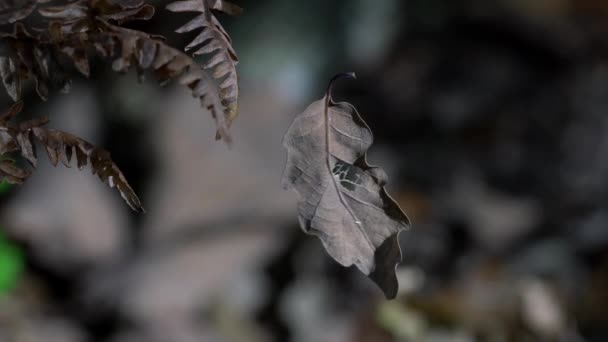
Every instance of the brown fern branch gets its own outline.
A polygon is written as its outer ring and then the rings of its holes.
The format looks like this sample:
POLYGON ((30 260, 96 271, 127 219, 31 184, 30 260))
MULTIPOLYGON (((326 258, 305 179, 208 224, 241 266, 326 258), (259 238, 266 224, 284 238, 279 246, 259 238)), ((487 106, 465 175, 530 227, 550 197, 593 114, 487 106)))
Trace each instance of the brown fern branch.
MULTIPOLYGON (((175 78, 181 85, 187 85, 203 107, 209 110, 217 125, 217 138, 230 142, 228 129, 237 112, 238 104, 238 76, 236 72, 237 57, 228 35, 208 9, 200 36, 188 46, 187 50, 200 46, 192 55, 206 54, 211 57, 203 64, 196 63, 192 57, 167 45, 161 37, 118 26, 129 20, 148 20, 154 13, 154 8, 140 0, 79 0, 60 6, 44 6, 37 11, 49 25, 45 30, 29 30, 21 23, 14 24, 12 33, 0 33, 0 40, 9 52, 0 57, 0 76, 8 94, 16 101, 21 98, 21 87, 24 80, 33 79, 38 95, 44 100, 48 99, 50 89, 57 87, 69 92, 71 82, 63 65, 59 62, 62 56, 67 57, 76 70, 86 77, 90 74, 90 55, 94 50, 102 57, 113 61, 113 70, 123 73, 134 68, 141 78, 147 69, 164 85, 175 78)), ((210 2, 201 2, 202 6, 233 14, 240 14, 241 8, 224 1, 215 0, 210 2)), ((178 31, 183 32, 201 27, 195 19, 178 31)))
MULTIPOLYGON (((74 135, 61 131, 43 127, 49 120, 45 118, 26 121, 16 124, 10 124, 10 120, 18 114, 24 106, 21 101, 14 104, 4 114, 0 115, 0 155, 3 156, 10 152, 19 152, 35 169, 37 165, 36 141, 45 148, 50 161, 55 167, 61 161, 66 167, 70 167, 73 155, 76 160, 77 167, 81 170, 90 163, 93 174, 98 176, 100 180, 111 188, 116 188, 133 211, 144 212, 141 202, 118 167, 112 160, 109 152, 90 143, 74 135)), ((12 161, 6 160, 0 160, 0 178, 5 179, 10 183, 21 184, 30 176, 29 171, 16 167, 12 161)))
POLYGON ((238 15, 242 12, 241 8, 227 1, 221 0, 187 0, 170 3, 166 8, 173 12, 197 12, 202 13, 175 31, 179 33, 185 33, 197 29, 201 29, 198 36, 186 46, 185 51, 193 50, 192 56, 205 55, 209 59, 203 64, 203 68, 209 71, 220 89, 220 97, 224 108, 223 112, 228 128, 238 114, 239 81, 236 69, 238 58, 228 34, 214 15, 211 10, 217 10, 232 15, 238 15))

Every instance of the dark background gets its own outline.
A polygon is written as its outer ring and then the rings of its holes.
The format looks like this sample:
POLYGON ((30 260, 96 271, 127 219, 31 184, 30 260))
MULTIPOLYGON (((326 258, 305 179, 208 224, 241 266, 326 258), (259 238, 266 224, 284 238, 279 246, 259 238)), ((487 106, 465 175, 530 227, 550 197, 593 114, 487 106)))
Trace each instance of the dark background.
MULTIPOLYGON (((278 1, 239 1, 246 11, 239 19, 220 16, 239 53, 241 85, 240 116, 233 126, 234 147, 214 142, 214 127, 209 115, 179 86, 162 89, 151 81, 138 85, 135 75, 117 76, 106 63, 95 64, 90 81, 77 78, 70 95, 56 94, 44 105, 30 88, 26 96, 26 114, 50 115, 52 127, 76 133, 108 149, 142 199, 148 214, 136 215, 88 171, 51 167, 46 160, 24 186, 14 187, 1 197, 0 220, 5 241, 0 246, 0 258, 12 255, 14 281, 0 293, 0 341, 65 342, 96 341, 128 342, 251 341, 345 342, 424 341, 608 341, 608 2, 601 0, 407 0, 278 1), (376 135, 369 159, 389 173, 389 190, 413 221, 413 229, 400 235, 404 260, 398 271, 402 291, 396 300, 387 302, 371 282, 355 270, 341 268, 326 255, 318 239, 302 234, 297 224, 296 194, 281 189, 280 180, 286 153, 280 141, 294 115, 322 96, 327 82, 336 72, 355 71, 359 80, 338 83, 334 98, 354 103, 376 135)), ((164 4, 155 3, 159 8, 153 21, 130 26, 166 36, 173 45, 183 47, 192 36, 169 33, 193 16, 162 11, 164 4)))

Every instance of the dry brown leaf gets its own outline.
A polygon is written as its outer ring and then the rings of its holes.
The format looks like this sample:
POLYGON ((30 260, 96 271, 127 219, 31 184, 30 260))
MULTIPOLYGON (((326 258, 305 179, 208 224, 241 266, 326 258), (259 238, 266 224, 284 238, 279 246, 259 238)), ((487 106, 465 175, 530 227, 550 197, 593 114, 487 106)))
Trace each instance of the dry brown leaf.
MULTIPOLYGON (((410 227, 410 221, 385 189, 386 175, 381 168, 367 165, 366 152, 373 143, 372 132, 353 106, 346 102, 335 103, 331 96, 332 85, 338 76, 331 81, 324 98, 311 104, 305 111, 297 116, 285 136, 284 145, 289 153, 283 180, 284 187, 295 189, 300 196, 298 209, 300 225, 305 232, 318 236, 328 252, 336 261, 345 266, 355 265, 381 288, 387 298, 395 298, 399 286, 394 270, 402 258, 398 238, 399 232, 410 227)), ((342 74, 349 76, 354 78, 354 74, 342 74)))

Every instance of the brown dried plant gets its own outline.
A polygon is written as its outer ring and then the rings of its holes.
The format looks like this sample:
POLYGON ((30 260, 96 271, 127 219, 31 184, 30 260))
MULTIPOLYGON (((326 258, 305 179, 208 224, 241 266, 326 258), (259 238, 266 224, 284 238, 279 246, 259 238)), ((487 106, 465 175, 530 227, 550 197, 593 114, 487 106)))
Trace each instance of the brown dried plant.
MULTIPOLYGON (((174 79, 189 87, 204 108, 209 110, 217 125, 217 138, 230 142, 228 130, 238 112, 239 80, 236 68, 238 58, 228 34, 212 12, 217 11, 239 16, 243 9, 224 0, 187 0, 170 3, 166 8, 173 12, 194 12, 199 14, 175 32, 184 33, 199 30, 198 35, 185 48, 192 56, 167 44, 163 37, 123 27, 123 23, 135 20, 149 20, 156 10, 144 0, 75 0, 59 5, 47 4, 48 0, 0 0, 0 25, 11 25, 10 32, 0 32, 0 76, 8 94, 15 102, 6 113, 0 115, 0 178, 19 185, 29 177, 30 171, 5 157, 9 154, 17 154, 35 168, 37 164, 36 144, 43 145, 53 166, 61 162, 69 168, 73 154, 79 170, 90 164, 93 173, 109 186, 118 190, 125 201, 135 211, 144 212, 141 202, 107 151, 69 133, 46 128, 47 119, 19 121, 16 117, 23 107, 21 97, 23 81, 32 80, 38 95, 45 101, 54 88, 66 91, 70 90, 69 64, 87 78, 90 73, 90 57, 95 54, 112 63, 112 69, 123 74, 134 69, 141 80, 147 71, 163 85, 174 79), (44 27, 37 28, 22 21, 38 13, 44 27), (195 55, 207 58, 199 64, 194 59, 195 55)), ((288 151, 288 159, 283 181, 286 187, 295 189, 300 194, 299 219, 303 230, 319 237, 328 252, 336 261, 345 266, 355 265, 384 291, 387 299, 397 296, 398 284, 395 270, 401 258, 398 234, 410 227, 410 221, 385 189, 387 176, 381 168, 368 165, 365 154, 373 142, 372 132, 351 104, 333 102, 331 91, 336 77, 331 82, 323 98, 315 102, 296 118, 285 136, 284 144, 288 151)), ((355 74, 342 74, 350 78, 355 74)))
POLYGON ((410 221, 386 190, 387 176, 382 168, 368 164, 366 154, 373 142, 372 132, 354 106, 346 102, 334 102, 332 95, 333 84, 341 77, 355 78, 355 73, 338 74, 331 80, 323 98, 314 102, 303 112, 295 117, 283 140, 288 153, 283 181, 284 187, 294 189, 300 196, 298 207, 301 228, 306 232, 319 237, 330 256, 343 266, 354 265, 376 283, 390 300, 398 293, 398 283, 395 271, 402 258, 398 233, 411 227, 410 221))
MULTIPOLYGON (((54 88, 67 93, 71 87, 69 67, 65 60, 88 79, 90 72, 89 60, 94 54, 111 63, 113 70, 124 73, 134 69, 142 81, 146 72, 150 73, 163 85, 173 80, 189 87, 204 109, 209 110, 217 125, 217 138, 230 142, 229 127, 237 115, 239 86, 236 68, 238 60, 229 36, 211 11, 215 10, 238 16, 243 10, 239 7, 224 0, 200 0, 178 1, 170 4, 166 7, 173 12, 195 11, 201 14, 176 31, 185 32, 201 28, 200 34, 185 48, 186 52, 197 46, 192 56, 167 44, 163 37, 123 27, 124 23, 135 20, 150 20, 156 9, 142 0, 79 0, 55 4, 48 0, 2 0, 0 4, 0 25, 9 26, 10 30, 0 32, 0 76, 8 94, 16 103, 0 120, 0 131, 4 136, 0 146, 1 154, 17 151, 35 167, 36 159, 32 136, 46 148, 53 165, 59 160, 68 165, 72 150, 75 149, 79 167, 84 166, 88 160, 101 179, 112 187, 116 187, 132 209, 143 210, 139 200, 105 150, 100 149, 68 133, 43 128, 41 121, 9 124, 9 119, 15 116, 22 108, 22 83, 32 79, 37 95, 45 101, 54 88), (209 59, 198 64, 192 57, 204 54, 209 59), (38 27, 29 23, 28 18, 38 16, 38 27)), ((6 159, 0 163, 0 176, 14 183, 20 183, 29 176, 29 172, 19 169, 6 159)))
MULTIPOLYGON (((67 167, 71 166, 72 155, 75 155, 77 166, 81 171, 86 165, 91 164, 92 172, 111 188, 116 188, 126 202, 134 211, 143 212, 144 210, 139 199, 130 186, 121 171, 111 159, 109 152, 69 133, 44 127, 49 122, 47 118, 28 120, 17 124, 9 122, 23 109, 23 102, 19 101, 12 105, 8 111, 0 115, 0 154, 4 155, 10 153, 17 152, 35 168, 37 164, 36 141, 44 147, 51 162, 55 167, 60 161, 67 167)), ((0 163, 0 179, 4 179, 13 184, 19 184, 26 180, 31 172, 15 166, 11 160, 3 159, 0 163)))

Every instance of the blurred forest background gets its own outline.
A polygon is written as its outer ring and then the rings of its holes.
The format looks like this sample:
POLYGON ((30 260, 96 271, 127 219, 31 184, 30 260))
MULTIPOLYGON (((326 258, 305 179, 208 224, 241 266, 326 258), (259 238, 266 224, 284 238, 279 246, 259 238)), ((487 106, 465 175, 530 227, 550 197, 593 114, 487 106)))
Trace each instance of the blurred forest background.
MULTIPOLYGON (((554 341, 608 341, 608 2, 604 0, 346 0, 322 1, 242 0, 243 17, 220 16, 240 55, 241 109, 232 131, 235 142, 232 149, 214 141, 214 123, 183 87, 159 88, 153 81, 138 85, 134 74, 120 77, 100 62, 93 66, 91 81, 77 80, 70 95, 54 95, 47 104, 38 100, 31 88, 26 96, 26 113, 51 116, 51 127, 67 130, 109 150, 144 203, 148 214, 134 215, 116 194, 88 172, 50 166, 46 159, 23 187, 0 187, 0 341, 57 342, 208 342, 225 342, 554 341), (297 224, 296 193, 283 191, 280 181, 286 154, 280 142, 292 118, 314 100, 322 98, 328 78, 341 71, 356 71, 359 80, 340 82, 334 98, 354 103, 374 131, 376 141, 369 154, 370 163, 382 165, 389 175, 389 190, 414 222, 413 230, 400 234, 404 260, 398 271, 401 289, 398 299, 387 302, 374 284, 354 269, 343 269, 328 257, 317 239, 303 234, 297 224)), ((163 10, 165 3, 152 2, 158 9, 154 20, 130 26, 165 35, 174 46, 183 47, 192 36, 169 33, 192 17, 163 10)))

